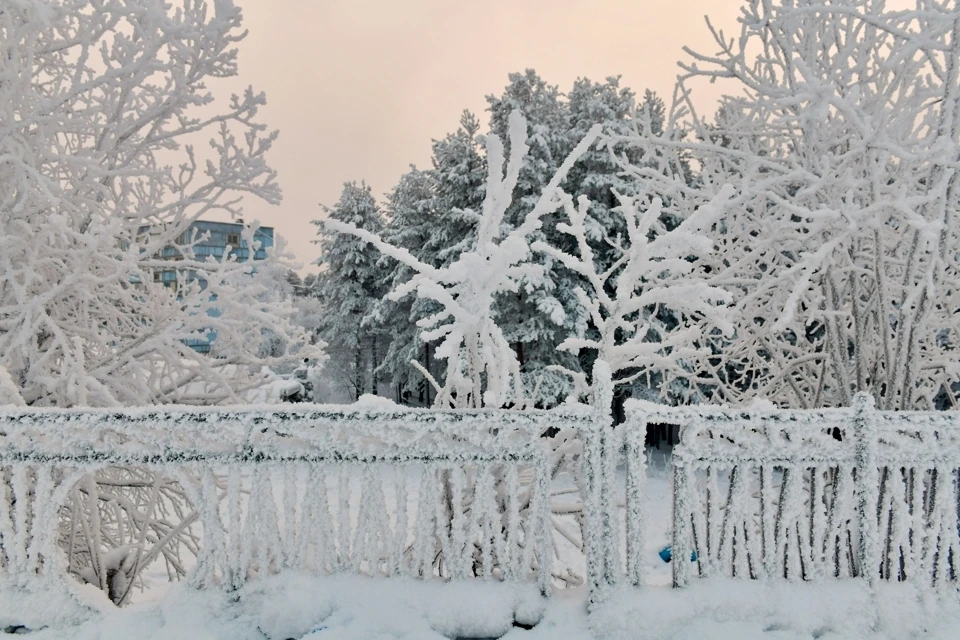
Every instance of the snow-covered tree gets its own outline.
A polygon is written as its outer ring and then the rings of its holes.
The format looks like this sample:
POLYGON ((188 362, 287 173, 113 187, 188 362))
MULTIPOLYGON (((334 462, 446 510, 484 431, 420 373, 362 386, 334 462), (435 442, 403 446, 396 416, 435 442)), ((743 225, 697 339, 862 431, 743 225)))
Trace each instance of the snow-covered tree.
MULTIPOLYGON (((631 247, 626 217, 616 210, 620 202, 618 195, 632 197, 642 192, 643 183, 622 171, 619 165, 625 160, 633 164, 641 164, 644 160, 642 151, 629 144, 611 142, 615 137, 632 133, 637 126, 655 131, 663 130, 663 102, 653 93, 647 90, 640 105, 635 104, 635 95, 630 89, 620 87, 619 78, 611 77, 603 83, 595 83, 586 78, 578 79, 567 96, 570 113, 571 137, 575 139, 594 124, 603 123, 606 135, 605 144, 599 144, 587 151, 571 172, 567 182, 567 191, 588 198, 590 204, 583 221, 585 234, 590 243, 595 268, 599 274, 612 270, 614 274, 625 247, 631 247), (636 109, 643 116, 638 120, 633 117, 636 109)), ((549 265, 562 290, 575 299, 579 308, 577 314, 570 313, 568 317, 577 317, 580 322, 566 324, 564 335, 602 341, 600 329, 573 293, 579 288, 589 292, 593 285, 576 270, 567 269, 546 253, 549 265)), ((615 413, 625 398, 639 394, 646 395, 651 393, 648 376, 641 379, 619 369, 614 375, 632 379, 633 383, 623 380, 616 386, 615 413)), ((561 216, 553 228, 548 228, 543 242, 557 250, 570 254, 579 255, 578 239, 559 228, 563 224, 561 216)), ((554 370, 567 369, 578 379, 589 380, 597 354, 595 349, 572 350, 576 354, 578 367, 567 367, 560 361, 550 367, 554 370)), ((669 228, 673 220, 666 218, 663 222, 669 228)), ((659 380, 651 380, 658 389, 659 380)))
POLYGON ((327 351, 338 356, 331 358, 330 372, 339 371, 344 384, 350 388, 354 399, 367 392, 376 394, 378 353, 385 345, 383 326, 376 325, 371 315, 377 302, 385 293, 387 269, 379 263, 379 254, 366 243, 348 234, 329 233, 327 220, 340 221, 373 233, 380 233, 384 223, 382 213, 368 185, 349 182, 344 185, 339 202, 332 208, 324 208, 327 219, 313 221, 318 225, 320 256, 316 263, 324 270, 318 275, 313 291, 326 309, 320 335, 329 346, 327 351))
MULTIPOLYGON (((463 111, 458 131, 432 142, 432 169, 414 170, 404 175, 387 199, 386 214, 389 221, 381 237, 390 244, 408 250, 421 261, 432 266, 448 265, 457 259, 462 252, 473 247, 476 241, 476 216, 471 213, 482 205, 486 164, 477 140, 479 123, 470 111, 463 111)), ((420 341, 417 322, 439 311, 438 304, 423 297, 398 301, 382 300, 374 307, 375 316, 370 322, 382 324, 389 342, 379 368, 390 373, 397 388, 398 401, 432 402, 433 390, 429 381, 408 363, 417 358, 428 373, 439 376, 432 345, 420 341)), ((409 267, 383 256, 384 262, 392 271, 387 284, 391 287, 409 279, 412 274, 409 267)))
MULTIPOLYGON (((176 0, 173 4, 135 0, 20 0, 0 3, 0 403, 53 406, 242 402, 264 383, 261 368, 319 353, 289 318, 291 311, 269 287, 273 256, 255 264, 229 255, 220 261, 198 255, 193 246, 203 238, 191 233, 191 222, 208 215, 240 215, 242 196, 249 195, 277 204, 281 194, 266 157, 275 138, 256 117, 266 98, 250 89, 224 103, 214 100, 210 87, 220 78, 237 75, 236 45, 243 37, 240 11, 229 1, 176 0), (284 339, 283 352, 261 358, 260 345, 272 335, 284 339), (201 354, 186 345, 187 340, 212 338, 212 354, 201 354), (176 272, 176 288, 155 281, 155 274, 176 272)), ((117 603, 124 601, 150 557, 178 558, 181 551, 195 550, 192 505, 172 481, 133 469, 105 469, 78 485, 84 504, 61 510, 61 531, 86 533, 60 538, 72 572, 105 590, 117 603)), ((251 254, 259 247, 251 225, 242 233, 251 254)))
POLYGON ((269 294, 258 269, 231 258, 219 262, 194 255, 192 247, 199 238, 186 235, 192 221, 214 213, 239 214, 244 193, 278 203, 281 194, 265 158, 276 136, 255 119, 265 97, 250 90, 222 105, 215 102, 206 83, 237 73, 236 44, 242 37, 240 11, 229 2, 180 2, 175 6, 129 0, 50 2, 25 0, 0 9, 0 361, 25 403, 32 405, 122 405, 167 402, 207 403, 242 399, 244 391, 260 384, 259 378, 246 376, 247 367, 281 363, 305 343, 301 332, 289 322, 287 309, 269 294), (285 337, 290 349, 278 357, 258 358, 258 345, 267 332, 285 337), (213 358, 193 351, 184 341, 216 333, 213 358), (176 290, 154 283, 155 272, 174 269, 178 275, 176 290), (160 259, 162 249, 177 247, 180 261, 160 259), (192 146, 197 142, 210 144, 202 157, 192 146))
POLYGON ((665 180, 655 171, 635 169, 637 177, 659 182, 659 188, 690 208, 713 197, 724 183, 734 183, 739 193, 718 226, 714 282, 738 296, 735 339, 717 346, 715 398, 734 402, 765 396, 785 405, 804 407, 849 405, 856 391, 871 391, 881 408, 900 409, 955 406, 959 390, 958 262, 956 160, 960 155, 959 103, 960 13, 955 3, 921 0, 909 9, 890 9, 881 0, 796 0, 788 2, 747 2, 741 10, 739 35, 731 39, 714 30, 717 54, 689 52, 666 136, 636 136, 635 143, 666 156, 693 149, 702 166, 696 188, 665 180), (734 91, 725 99, 715 122, 707 122, 694 111, 689 84, 702 78, 722 78, 734 91), (681 138, 682 126, 696 137, 681 138))
MULTIPOLYGON (((614 240, 604 234, 601 249, 614 250, 617 256, 613 263, 602 263, 598 259, 588 220, 592 202, 582 195, 575 204, 569 194, 563 194, 563 203, 570 222, 558 224, 558 230, 569 235, 576 244, 576 255, 539 241, 532 244, 532 249, 549 255, 566 268, 582 277, 587 285, 573 291, 590 315, 597 337, 570 336, 558 347, 574 354, 590 349, 604 365, 603 369, 616 385, 627 385, 642 376, 656 375, 661 391, 666 391, 674 379, 696 381, 699 364, 711 355, 707 348, 708 336, 713 332, 729 333, 731 328, 724 305, 733 298, 728 292, 710 284, 702 258, 710 254, 714 246, 709 234, 733 192, 729 185, 711 202, 702 207, 675 228, 667 228, 662 221, 663 202, 655 197, 642 212, 639 203, 647 201, 643 195, 631 196, 615 193, 620 204, 611 211, 624 219, 626 234, 614 240)), ((610 381, 590 381, 579 371, 563 370, 576 381, 577 393, 595 402, 610 381)))
MULTIPOLYGON (((554 270, 550 260, 538 255, 533 258, 540 268, 536 281, 520 281, 517 291, 497 297, 496 306, 503 332, 516 351, 528 394, 537 389, 536 403, 555 404, 569 391, 567 379, 550 371, 549 366, 560 361, 569 367, 577 367, 571 356, 556 350, 565 333, 583 325, 585 320, 562 271, 554 270)), ((522 73, 509 74, 509 83, 500 96, 488 96, 491 132, 505 141, 509 153, 508 121, 511 113, 518 112, 526 118, 528 151, 523 158, 512 202, 505 213, 502 222, 508 230, 519 228, 536 205, 561 164, 580 139, 572 140, 568 106, 557 86, 549 84, 531 68, 522 73)), ((542 225, 531 233, 531 241, 552 237, 556 222, 552 211, 543 215, 542 225)))
POLYGON ((482 207, 487 171, 487 164, 478 140, 480 125, 473 113, 465 110, 460 118, 460 126, 457 131, 433 142, 431 177, 433 181, 434 200, 433 209, 437 218, 437 222, 427 243, 417 255, 425 262, 437 266, 448 265, 457 259, 462 252, 473 248, 476 241, 477 219, 468 212, 478 211, 482 207))
MULTIPOLYGON (((616 194, 633 195, 641 185, 621 170, 616 157, 606 148, 598 145, 587 151, 570 173, 568 192, 588 197, 591 207, 585 220, 591 240, 596 241, 626 235, 623 216, 611 213, 619 204, 616 194)), ((646 105, 636 106, 634 93, 629 88, 620 88, 618 77, 610 77, 603 83, 593 82, 586 78, 577 79, 567 96, 570 118, 570 139, 578 139, 592 126, 601 122, 608 136, 630 134, 633 126, 632 116, 635 108, 643 109, 646 105)), ((638 163, 642 156, 631 146, 623 145, 618 151, 638 163)), ((577 246, 567 234, 556 233, 551 240, 561 243, 568 242, 572 250, 577 246)), ((597 243, 597 259, 612 263, 615 259, 604 256, 607 249, 597 243)), ((652 101, 657 99, 648 92, 647 99, 652 101)))
POLYGON ((522 282, 537 282, 543 271, 531 262, 527 237, 541 225, 541 218, 560 207, 559 187, 570 168, 599 135, 599 127, 593 128, 562 164, 545 188, 540 198, 521 225, 504 235, 504 217, 510 207, 526 151, 526 122, 518 112, 510 118, 509 132, 511 144, 509 160, 504 168, 504 149, 499 137, 494 133, 487 138, 488 177, 483 208, 479 216, 475 249, 462 253, 453 264, 439 268, 423 263, 406 250, 387 244, 376 234, 349 223, 329 218, 324 224, 332 230, 352 235, 409 267, 415 273, 410 280, 395 288, 388 296, 396 301, 411 293, 439 303, 442 310, 419 322, 424 342, 440 341, 435 356, 447 361, 443 385, 434 382, 437 392, 434 406, 477 407, 527 406, 529 399, 523 385, 517 354, 496 322, 494 303, 499 295, 517 292, 522 282))
MULTIPOLYGON (((416 322, 440 310, 436 304, 428 300, 408 297, 398 301, 380 299, 374 304, 369 322, 383 327, 387 342, 378 368, 390 376, 393 386, 397 391, 397 401, 402 403, 404 394, 418 391, 427 405, 433 391, 421 374, 410 366, 410 360, 419 360, 426 371, 432 370, 431 346, 420 341, 416 322)), ((385 210, 387 222, 381 234, 382 239, 393 246, 405 249, 425 263, 436 266, 439 262, 436 252, 431 251, 431 242, 438 227, 443 225, 435 212, 436 198, 434 172, 422 171, 412 167, 387 196, 385 210)), ((413 276, 410 267, 384 255, 380 261, 388 272, 386 286, 391 288, 409 280, 413 276)))

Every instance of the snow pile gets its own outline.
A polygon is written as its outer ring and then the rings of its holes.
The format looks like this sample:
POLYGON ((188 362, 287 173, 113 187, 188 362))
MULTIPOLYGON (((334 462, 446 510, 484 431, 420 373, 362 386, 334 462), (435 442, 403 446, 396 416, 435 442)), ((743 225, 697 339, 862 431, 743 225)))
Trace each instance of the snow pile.
POLYGON ((523 587, 500 583, 436 584, 400 579, 371 580, 353 576, 319 578, 299 572, 287 572, 249 585, 234 594, 174 588, 163 602, 116 609, 76 627, 53 626, 31 635, 39 640, 70 637, 85 640, 117 640, 124 638, 155 640, 225 638, 246 640, 410 638, 427 639, 500 637, 516 629, 537 625, 544 617, 546 602, 533 586, 523 587))
POLYGON ((930 595, 922 597, 909 585, 886 585, 877 592, 872 592, 865 581, 845 580, 816 584, 774 583, 716 579, 692 584, 684 589, 652 588, 620 591, 592 612, 589 624, 596 637, 611 640, 650 638, 679 640, 765 638, 781 640, 822 638, 840 640, 870 639, 901 640, 907 638, 951 639, 956 637, 956 625, 960 623, 960 608, 955 597, 930 595))

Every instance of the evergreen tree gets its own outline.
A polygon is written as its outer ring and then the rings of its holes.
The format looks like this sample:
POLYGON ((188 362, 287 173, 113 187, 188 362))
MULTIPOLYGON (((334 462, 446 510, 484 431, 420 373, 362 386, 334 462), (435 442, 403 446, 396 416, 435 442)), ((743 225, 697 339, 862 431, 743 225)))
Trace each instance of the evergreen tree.
MULTIPOLYGON (((491 133, 508 142, 508 115, 517 109, 527 119, 527 151, 509 207, 502 219, 502 233, 508 233, 524 221, 562 161, 594 125, 603 124, 606 135, 602 146, 591 147, 563 183, 569 193, 586 195, 591 202, 585 227, 596 246, 597 267, 602 273, 617 261, 625 234, 624 217, 613 211, 619 202, 615 194, 633 197, 643 193, 643 178, 624 171, 624 167, 661 167, 663 158, 644 159, 646 151, 633 144, 636 129, 663 130, 664 104, 654 93, 646 92, 634 120, 635 94, 612 76, 601 83, 578 78, 567 97, 532 71, 510 75, 510 82, 500 96, 488 96, 491 133)), ((391 245, 409 251, 420 263, 437 268, 447 267, 476 246, 477 223, 486 191, 487 158, 478 120, 470 111, 464 111, 457 131, 433 142, 432 169, 424 171, 412 168, 387 196, 385 225, 380 236, 391 245)), ((559 351, 556 346, 571 336, 591 337, 597 330, 574 291, 585 286, 582 275, 559 265, 554 256, 544 252, 532 257, 545 277, 520 282, 519 291, 501 293, 492 311, 517 355, 527 391, 540 405, 553 405, 572 391, 571 378, 563 371, 590 372, 594 355, 559 351)), ((430 299, 405 300, 399 303, 380 299, 378 293, 412 277, 409 268, 386 256, 373 268, 383 279, 364 288, 368 297, 359 320, 379 348, 358 347, 377 360, 370 365, 391 382, 391 395, 401 402, 429 402, 430 389, 424 389, 424 376, 410 362, 415 361, 443 384, 441 367, 437 367, 429 347, 419 340, 416 324, 437 311, 430 299)), ((528 238, 571 253, 577 251, 570 236, 556 227, 565 218, 560 212, 542 216, 542 226, 528 238)), ((684 162, 677 171, 690 181, 689 164, 684 162)), ((339 336, 323 333, 333 345, 343 341, 339 336)), ((357 280, 341 274, 343 280, 357 280)), ((338 317, 350 317, 338 310, 338 317)))
MULTIPOLYGON (((451 264, 465 251, 473 248, 476 240, 476 214, 483 202, 486 162, 477 139, 480 124, 473 114, 465 110, 461 116, 459 129, 440 140, 433 141, 432 170, 413 169, 403 176, 387 197, 386 214, 388 221, 381 236, 393 245, 407 249, 423 263, 438 267, 451 264)), ((433 391, 423 376, 410 362, 416 361, 433 375, 443 378, 433 355, 433 347, 418 338, 417 322, 435 313, 440 308, 430 299, 406 299, 399 302, 380 300, 374 307, 369 321, 383 328, 388 342, 377 369, 389 378, 398 402, 431 404, 433 391)), ((394 286, 411 278, 410 268, 384 256, 380 265, 387 271, 385 285, 394 286)))
POLYGON ((414 253, 421 261, 438 267, 448 265, 456 260, 463 251, 473 248, 476 240, 476 216, 467 212, 479 212, 484 199, 487 165, 477 138, 480 127, 479 120, 466 109, 461 116, 459 130, 442 139, 433 141, 432 154, 433 207, 438 216, 432 232, 420 251, 414 253))
MULTIPOLYGON (((379 261, 379 253, 368 244, 351 235, 327 231, 322 220, 317 220, 319 240, 313 241, 320 246, 321 254, 316 263, 322 268, 313 290, 323 304, 325 312, 319 335, 330 345, 331 356, 328 366, 332 373, 337 373, 356 399, 365 392, 377 393, 377 377, 374 370, 384 343, 384 327, 375 322, 374 307, 386 291, 386 271, 379 261)), ((377 234, 384 226, 383 216, 367 183, 347 182, 344 186, 339 202, 333 208, 323 207, 329 219, 345 222, 377 234)))
MULTIPOLYGON (((433 371, 430 345, 423 343, 419 338, 418 321, 440 309, 429 300, 405 298, 397 302, 381 299, 373 305, 371 320, 385 329, 388 338, 378 370, 389 377, 398 402, 414 401, 429 405, 432 390, 422 375, 413 368, 410 361, 417 360, 428 371, 433 371)), ((433 264, 439 262, 435 252, 431 250, 431 241, 437 229, 444 229, 444 224, 439 224, 435 208, 435 174, 431 171, 423 171, 411 166, 387 197, 386 214, 388 221, 381 234, 382 238, 394 246, 406 249, 423 261, 433 264)), ((410 279, 414 273, 409 267, 387 256, 382 256, 380 265, 386 275, 385 287, 391 289, 410 279)))

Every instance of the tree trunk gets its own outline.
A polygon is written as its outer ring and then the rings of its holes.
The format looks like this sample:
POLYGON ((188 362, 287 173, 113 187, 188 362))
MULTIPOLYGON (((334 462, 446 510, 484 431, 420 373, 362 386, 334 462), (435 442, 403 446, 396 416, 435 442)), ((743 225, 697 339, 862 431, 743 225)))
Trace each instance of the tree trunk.
POLYGON ((378 363, 377 354, 377 339, 375 335, 372 339, 371 358, 371 392, 374 396, 378 394, 377 374, 378 363))
POLYGON ((363 391, 364 386, 363 382, 362 351, 359 341, 355 354, 355 400, 358 400, 363 391))
MULTIPOLYGON (((424 406, 431 406, 430 395, 430 382, 425 377, 424 382, 424 406)), ((430 355, 429 352, 429 344, 424 343, 424 369, 428 372, 430 371, 429 366, 430 355)))

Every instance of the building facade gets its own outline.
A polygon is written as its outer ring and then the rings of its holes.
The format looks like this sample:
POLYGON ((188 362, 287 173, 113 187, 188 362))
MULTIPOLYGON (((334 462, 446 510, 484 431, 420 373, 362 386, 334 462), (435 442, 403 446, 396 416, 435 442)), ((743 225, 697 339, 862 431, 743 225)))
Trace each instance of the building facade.
MULTIPOLYGON (((270 227, 259 227, 254 233, 254 241, 260 245, 255 249, 249 246, 243 235, 244 225, 242 221, 233 223, 198 220, 179 236, 174 243, 162 249, 160 258, 174 262, 184 259, 182 251, 176 245, 190 245, 194 256, 201 261, 212 257, 219 262, 231 254, 240 262, 266 259, 268 249, 274 246, 274 229, 270 227)), ((178 269, 172 265, 169 269, 158 269, 153 272, 153 281, 176 291, 180 283, 199 282, 201 288, 205 288, 206 282, 192 269, 178 269)), ((211 330, 205 338, 187 340, 186 344, 198 352, 208 353, 217 334, 211 330)), ((162 234, 162 229, 146 226, 139 229, 139 235, 162 234)), ((208 314, 215 317, 218 312, 213 308, 208 314)))

